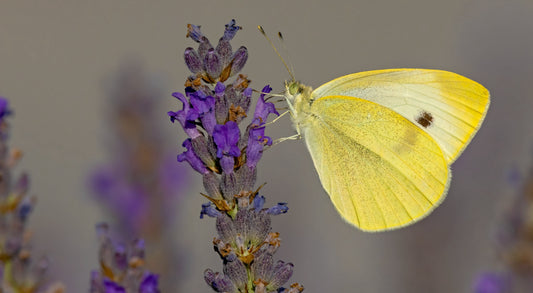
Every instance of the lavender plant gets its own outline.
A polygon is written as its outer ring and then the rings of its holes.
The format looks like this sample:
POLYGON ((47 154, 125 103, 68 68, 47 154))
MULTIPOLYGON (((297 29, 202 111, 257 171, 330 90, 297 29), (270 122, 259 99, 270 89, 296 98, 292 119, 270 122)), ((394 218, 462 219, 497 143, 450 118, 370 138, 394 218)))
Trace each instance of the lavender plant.
POLYGON ((159 235, 171 219, 176 209, 171 208, 179 195, 186 177, 185 171, 170 160, 166 157, 166 153, 161 133, 153 130, 159 128, 155 124, 156 107, 161 96, 161 92, 155 84, 143 71, 140 65, 133 63, 127 63, 120 71, 116 78, 112 80, 109 97, 112 105, 108 110, 108 117, 110 129, 110 146, 113 160, 109 163, 98 168, 91 176, 91 188, 96 198, 101 201, 104 205, 117 220, 121 232, 127 237, 142 235, 144 236, 159 235))
POLYGON ((250 122, 242 132, 239 126, 248 115, 253 91, 249 86, 250 81, 245 75, 239 74, 248 59, 247 47, 242 46, 234 52, 230 42, 241 28, 233 20, 226 25, 225 31, 215 48, 201 32, 200 26, 188 25, 187 36, 199 44, 198 49, 186 48, 184 55, 186 65, 193 74, 185 82, 185 95, 177 92, 172 95, 184 104, 182 110, 168 112, 171 121, 179 123, 189 137, 182 144, 187 150, 178 156, 178 162, 187 161, 193 169, 202 175, 205 192, 204 197, 209 201, 202 206, 200 217, 208 216, 216 219, 216 228, 218 235, 214 241, 214 247, 223 262, 223 273, 207 269, 204 273, 205 282, 217 292, 301 292, 304 288, 296 282, 287 288, 283 287, 293 273, 293 264, 280 261, 274 262, 274 255, 280 244, 279 233, 272 232, 271 216, 286 213, 289 207, 283 202, 269 208, 264 208, 266 198, 258 193, 261 188, 255 188, 257 175, 257 165, 265 148, 273 144, 271 138, 265 135, 266 120, 270 114, 279 115, 273 103, 268 102, 266 96, 272 89, 268 86, 264 87, 256 104, 250 122))
MULTIPOLYGON (((115 231, 124 239, 142 237, 152 249, 149 267, 154 271, 177 275, 180 268, 179 255, 172 238, 173 222, 176 214, 178 201, 183 193, 188 170, 177 165, 165 146, 163 136, 156 124, 158 112, 157 106, 162 96, 155 79, 150 77, 143 69, 141 65, 130 61, 123 66, 115 78, 109 80, 109 90, 110 106, 107 110, 109 130, 111 160, 106 164, 99 167, 90 177, 90 187, 96 198, 115 220, 117 228, 115 231)), ((164 289, 173 285, 165 282, 161 285, 164 289)))
POLYGON ((99 255, 100 270, 96 270, 91 273, 90 293, 125 293, 129 292, 144 293, 159 293, 158 275, 152 273, 144 268, 145 262, 145 248, 143 239, 137 239, 133 241, 128 245, 113 241, 109 235, 109 228, 107 224, 104 223, 97 225, 97 233, 99 237, 100 244, 99 255))
POLYGON ((533 292, 533 169, 525 180, 520 179, 521 175, 513 174, 511 180, 514 185, 518 186, 518 191, 515 196, 504 216, 504 220, 500 225, 497 230, 495 242, 499 269, 485 272, 479 275, 474 286, 474 293, 499 293, 522 292, 533 292))
POLYGON ((27 222, 35 203, 35 198, 27 195, 29 187, 29 177, 25 172, 14 181, 12 171, 22 156, 21 151, 17 150, 10 151, 8 146, 9 130, 9 125, 6 119, 11 113, 8 107, 8 100, 0 96, 0 292, 27 293, 64 293, 64 286, 59 283, 51 283, 47 278, 46 273, 49 266, 49 260, 45 257, 34 260, 30 243, 30 235, 26 227, 27 222))

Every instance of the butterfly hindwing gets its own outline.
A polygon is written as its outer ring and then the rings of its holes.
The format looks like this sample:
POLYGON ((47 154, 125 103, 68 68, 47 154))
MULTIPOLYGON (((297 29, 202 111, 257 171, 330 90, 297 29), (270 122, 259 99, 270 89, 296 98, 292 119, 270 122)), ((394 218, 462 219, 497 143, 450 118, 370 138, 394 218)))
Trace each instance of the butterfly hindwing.
POLYGON ((328 193, 336 208, 345 220, 363 230, 374 231, 398 228, 407 225, 424 217, 440 203, 446 194, 451 174, 442 150, 432 137, 401 115, 390 109, 372 102, 357 98, 342 96, 327 96, 313 101, 309 117, 301 126, 309 150, 323 186, 328 193))

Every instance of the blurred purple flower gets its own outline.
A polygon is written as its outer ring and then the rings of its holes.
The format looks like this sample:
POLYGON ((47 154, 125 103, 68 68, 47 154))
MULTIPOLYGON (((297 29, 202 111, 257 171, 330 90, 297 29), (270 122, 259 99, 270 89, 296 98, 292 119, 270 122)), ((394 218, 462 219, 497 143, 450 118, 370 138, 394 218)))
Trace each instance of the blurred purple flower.
POLYGON ((484 273, 479 276, 478 277, 474 286, 474 293, 504 293, 509 292, 509 279, 505 276, 501 274, 495 273, 489 272, 491 273, 484 273))
POLYGON ((50 283, 47 279, 47 273, 49 266, 49 260, 45 257, 34 259, 29 236, 31 232, 26 229, 27 222, 35 204, 35 198, 28 195, 29 185, 29 176, 24 173, 17 178, 13 178, 13 170, 23 154, 18 150, 9 151, 8 140, 8 132, 9 128, 6 116, 10 113, 7 99, 0 97, 0 217, 0 292, 25 292, 62 293, 65 287, 59 283, 50 283))
MULTIPOLYGON (((171 221, 175 214, 175 209, 169 207, 175 206, 175 201, 184 189, 176 184, 186 182, 186 170, 169 162, 176 160, 165 154, 168 152, 163 144, 163 134, 158 131, 159 126, 154 124, 158 113, 156 108, 161 92, 154 83, 143 72, 139 65, 131 63, 122 69, 111 85, 110 94, 112 105, 109 109, 109 128, 114 131, 111 134, 113 146, 112 159, 109 164, 97 168, 90 178, 90 187, 96 198, 105 204, 112 214, 118 220, 119 230, 125 235, 151 235, 160 233, 153 229, 163 230, 167 222, 171 221), (171 188, 169 188, 169 182, 175 182, 171 188)), ((184 127, 188 127, 180 110, 173 118, 183 123, 184 127)), ((177 98, 183 101, 188 101, 178 94, 177 98)))
MULTIPOLYGON (((151 258, 150 268, 170 274, 176 274, 179 266, 184 265, 177 261, 178 250, 174 249, 173 238, 168 236, 173 230, 173 224, 178 208, 178 202, 185 189, 189 169, 176 163, 176 156, 171 154, 171 145, 165 145, 164 133, 160 132, 158 103, 162 101, 160 87, 135 63, 128 63, 110 83, 109 93, 108 122, 110 149, 110 159, 92 173, 89 179, 89 186, 94 196, 116 221, 118 234, 122 237, 143 237, 149 243, 168 252, 151 258)), ((183 110, 169 113, 172 121, 178 121, 191 136, 200 135, 195 125, 186 117, 194 114, 196 119, 205 114, 190 106, 189 100, 177 92, 174 97, 183 102, 183 110)), ((194 155, 192 150, 185 155, 194 155)), ((162 284, 165 288, 171 284, 162 284)), ((210 104, 214 104, 213 97, 210 104)))
POLYGON ((4 118, 5 117, 12 113, 11 112, 9 109, 8 104, 9 106, 8 100, 5 98, 0 96, 0 120, 1 122, 4 118))
POLYGON ((144 268, 144 248, 144 241, 139 239, 133 241, 127 246, 121 243, 114 242, 109 235, 109 228, 107 224, 102 223, 97 225, 96 229, 100 243, 99 256, 100 270, 96 270, 91 273, 90 288, 90 293, 125 293, 129 292, 150 293, 160 293, 159 289, 158 276, 152 273, 144 268))

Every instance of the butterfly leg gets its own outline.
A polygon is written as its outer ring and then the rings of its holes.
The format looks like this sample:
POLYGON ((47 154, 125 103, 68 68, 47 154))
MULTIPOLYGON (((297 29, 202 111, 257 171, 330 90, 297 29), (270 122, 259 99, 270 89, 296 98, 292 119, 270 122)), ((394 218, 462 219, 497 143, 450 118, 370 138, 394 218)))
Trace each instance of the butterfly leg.
POLYGON ((282 142, 289 140, 297 140, 301 139, 301 135, 300 134, 297 134, 287 137, 277 139, 273 142, 273 146, 282 142))

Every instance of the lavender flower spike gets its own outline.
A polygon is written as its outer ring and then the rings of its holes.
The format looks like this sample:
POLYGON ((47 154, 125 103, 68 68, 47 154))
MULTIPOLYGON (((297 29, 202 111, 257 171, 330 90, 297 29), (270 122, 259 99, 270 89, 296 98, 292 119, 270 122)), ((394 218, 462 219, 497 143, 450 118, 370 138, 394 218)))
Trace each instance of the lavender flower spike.
POLYGON ((208 203, 202 205, 200 217, 208 216, 216 219, 216 228, 218 236, 213 243, 217 252, 223 260, 223 273, 207 269, 204 273, 205 282, 216 292, 277 292, 294 293, 303 291, 303 287, 297 283, 283 287, 292 275, 294 265, 280 260, 274 266, 274 255, 280 245, 279 233, 272 232, 271 216, 282 214, 289 210, 285 202, 269 208, 264 207, 266 200, 255 187, 258 163, 262 156, 264 148, 272 144, 272 139, 265 135, 267 118, 271 114, 279 115, 273 103, 266 102, 265 96, 272 90, 269 86, 264 87, 247 126, 239 126, 248 116, 253 90, 248 86, 250 82, 245 75, 239 74, 232 82, 228 79, 241 71, 245 64, 248 56, 246 47, 241 47, 233 53, 230 42, 241 28, 232 20, 226 27, 224 34, 215 48, 201 32, 200 26, 188 25, 188 36, 199 44, 198 49, 186 48, 184 55, 186 64, 193 74, 185 83, 185 95, 178 93, 172 94, 183 103, 183 110, 175 112, 167 112, 172 121, 178 120, 188 137, 183 144, 187 150, 178 156, 180 161, 188 161, 192 168, 202 174, 208 203))
POLYGON ((26 225, 35 203, 35 198, 27 195, 29 188, 29 176, 24 173, 12 181, 12 170, 23 154, 17 150, 10 151, 7 144, 9 136, 9 126, 6 118, 10 116, 9 104, 7 99, 0 97, 0 217, 0 276, 0 292, 25 292, 60 293, 64 292, 64 286, 59 283, 50 284, 46 278, 49 262, 45 256, 36 260, 33 256, 28 236, 30 232, 26 229, 26 225))
POLYGON ((242 27, 235 26, 235 21, 233 20, 225 26, 226 28, 223 36, 219 41, 217 48, 213 48, 208 39, 200 32, 200 26, 188 25, 187 37, 191 37, 192 39, 200 44, 197 51, 191 48, 187 48, 184 55, 185 62, 188 68, 198 77, 208 83, 224 82, 229 78, 241 71, 247 61, 248 55, 246 47, 241 47, 233 54, 229 42, 242 27))
POLYGON ((109 228, 107 224, 102 223, 97 225, 96 229, 100 242, 99 261, 101 268, 91 273, 90 288, 90 293, 125 293, 129 292, 148 293, 160 293, 158 275, 152 273, 144 268, 144 241, 139 239, 135 240, 128 246, 113 241, 109 235, 109 228))
MULTIPOLYGON (((188 170, 185 165, 177 165, 175 153, 163 143, 164 138, 154 116, 159 115, 158 104, 161 93, 159 84, 152 74, 147 73, 139 63, 129 61, 121 66, 116 74, 109 79, 107 125, 110 131, 109 137, 113 147, 110 150, 110 159, 95 170, 90 179, 90 186, 96 199, 103 205, 116 221, 116 232, 123 237, 143 237, 150 246, 157 245, 159 250, 167 252, 154 255, 151 259, 150 268, 171 275, 176 275, 185 265, 180 259, 179 250, 174 249, 174 239, 169 237, 176 211, 177 204, 181 197, 188 170)), ((203 113, 190 105, 188 98, 178 93, 174 96, 183 103, 183 109, 170 113, 171 121, 177 121, 192 138, 201 137, 192 120, 206 118, 209 107, 202 108, 203 113)), ((184 146, 190 150, 179 156, 178 160, 188 161, 201 172, 207 172, 202 161, 193 153, 191 141, 185 141, 184 146)), ((165 282, 160 285, 165 290, 169 290, 175 285, 165 282)), ((214 97, 210 103, 214 105, 214 97)))

